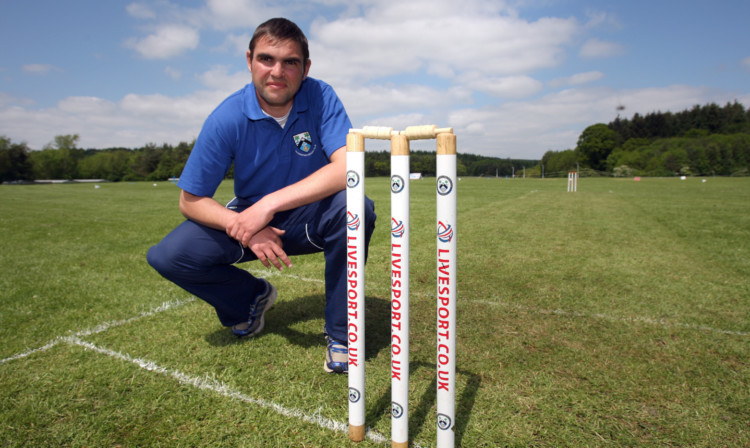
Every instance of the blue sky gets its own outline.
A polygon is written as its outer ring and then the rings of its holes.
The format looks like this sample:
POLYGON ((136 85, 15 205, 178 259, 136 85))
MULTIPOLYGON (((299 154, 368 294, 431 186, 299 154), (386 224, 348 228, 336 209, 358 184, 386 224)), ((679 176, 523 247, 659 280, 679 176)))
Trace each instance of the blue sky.
POLYGON ((383 125, 401 129, 409 125, 432 124, 455 127, 460 151, 506 158, 540 158, 546 151, 573 148, 581 131, 593 123, 613 121, 621 104, 624 117, 656 111, 679 111, 697 104, 739 102, 750 108, 750 2, 742 0, 692 1, 475 0, 377 1, 353 0, 256 1, 250 0, 134 1, 69 0, 65 2, 41 0, 0 1, 0 134, 38 150, 61 134, 78 134, 83 148, 130 147, 192 140, 199 133, 203 120, 222 99, 250 81, 243 55, 254 27, 269 17, 284 16, 297 22, 310 39, 312 66, 310 75, 330 83, 342 99, 355 126, 383 125))

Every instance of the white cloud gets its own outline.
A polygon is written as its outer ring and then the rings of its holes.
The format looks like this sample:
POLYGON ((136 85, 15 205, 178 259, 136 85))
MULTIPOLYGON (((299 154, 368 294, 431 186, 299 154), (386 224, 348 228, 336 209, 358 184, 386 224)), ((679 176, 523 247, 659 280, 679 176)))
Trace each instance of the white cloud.
POLYGON ((453 111, 448 114, 448 123, 461 138, 463 148, 459 149, 470 153, 519 158, 540 158, 547 151, 574 148, 581 132, 588 126, 599 122, 608 123, 616 117, 616 107, 620 104, 625 105, 630 114, 638 113, 643 114, 656 111, 680 111, 696 105, 710 102, 725 103, 728 99, 727 94, 691 86, 678 85, 661 88, 646 88, 621 91, 604 87, 589 87, 568 89, 528 101, 511 102, 478 108, 467 108, 453 111))
POLYGON ((28 64, 23 66, 22 65, 22 70, 27 73, 45 75, 53 71, 58 72, 62 72, 63 70, 59 68, 49 64, 28 64))
POLYGON ((585 25, 586 29, 603 28, 610 30, 616 29, 617 31, 623 27, 616 16, 610 13, 588 9, 585 14, 588 20, 585 25))
POLYGON ((164 95, 127 95, 117 102, 90 97, 70 97, 62 100, 55 107, 36 109, 19 105, 0 108, 0 122, 4 128, 11 129, 8 136, 14 140, 26 141, 32 149, 40 149, 57 135, 78 133, 81 137, 80 146, 86 148, 104 148, 118 146, 135 148, 151 142, 159 144, 167 142, 173 144, 183 141, 190 141, 197 136, 206 117, 225 96, 225 92, 200 91, 181 97, 171 97, 164 95))
POLYGON ((202 73, 198 77, 206 88, 217 91, 224 92, 228 95, 230 93, 251 82, 251 76, 249 71, 241 71, 233 73, 229 73, 230 67, 226 66, 215 66, 206 72, 202 73))
POLYGON ((156 14, 148 5, 141 3, 132 3, 128 5, 127 4, 126 9, 127 13, 132 17, 139 19, 156 19, 156 14))
POLYGON ((369 16, 347 18, 329 22, 318 21, 310 28, 311 56, 316 72, 335 83, 362 82, 403 73, 415 73, 427 69, 430 74, 454 78, 460 83, 464 74, 477 73, 483 76, 503 76, 526 75, 536 70, 553 67, 565 58, 566 45, 572 43, 581 26, 573 19, 543 18, 535 22, 530 22, 511 16, 473 14, 462 9, 465 4, 438 3, 451 10, 440 16, 412 14, 390 15, 381 9, 369 16))
POLYGON ((495 77, 478 79, 467 84, 467 86, 477 91, 486 93, 494 97, 509 98, 524 98, 536 94, 542 90, 543 84, 537 80, 528 76, 509 76, 507 77, 495 77))
POLYGON ((186 51, 195 49, 198 45, 200 39, 198 31, 188 26, 171 24, 160 26, 153 34, 141 39, 131 39, 126 42, 126 46, 133 48, 146 59, 167 59, 181 54, 186 51))
POLYGON ((589 59, 609 57, 623 54, 625 50, 621 44, 614 42, 603 41, 597 38, 591 38, 586 41, 581 48, 579 55, 583 58, 589 59))
POLYGON ((0 91, 0 108, 7 108, 19 106, 26 107, 31 107, 35 104, 33 100, 26 98, 20 98, 16 97, 4 92, 0 91))
POLYGON ((597 81, 605 77, 605 74, 599 71, 590 71, 572 75, 572 76, 563 78, 559 78, 549 82, 550 87, 572 86, 587 84, 597 81))
POLYGON ((253 28, 270 17, 284 16, 288 11, 284 7, 273 4, 267 4, 254 0, 207 0, 205 8, 201 11, 202 19, 216 29, 225 30, 236 28, 253 28))
POLYGON ((115 104, 109 101, 100 98, 92 97, 68 97, 59 102, 57 106, 60 112, 87 116, 85 115, 93 116, 113 113, 115 109, 115 104))
POLYGON ((170 78, 176 81, 181 79, 182 77, 182 71, 173 67, 169 66, 167 66, 164 70, 165 74, 170 78))
POLYGON ((237 56, 244 57, 249 47, 249 43, 252 35, 248 33, 243 33, 241 34, 228 34, 222 44, 212 49, 215 51, 224 52, 228 52, 237 56))
POLYGON ((423 85, 409 85, 389 86, 378 85, 374 86, 344 86, 335 88, 356 126, 374 123, 370 121, 372 117, 379 117, 383 115, 391 115, 396 111, 407 111, 434 110, 446 109, 457 103, 468 103, 472 100, 468 92, 460 88, 455 88, 443 90, 423 85))

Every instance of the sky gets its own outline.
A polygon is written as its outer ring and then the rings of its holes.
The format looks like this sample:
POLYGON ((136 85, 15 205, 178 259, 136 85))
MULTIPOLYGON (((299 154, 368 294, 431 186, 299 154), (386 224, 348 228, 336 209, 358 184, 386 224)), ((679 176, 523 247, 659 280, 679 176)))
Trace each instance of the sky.
POLYGON ((547 152, 574 148, 582 131, 590 125, 652 112, 680 111, 699 104, 737 102, 750 109, 750 2, 743 0, 614 0, 272 0, 146 0, 142 1, 92 0, 0 0, 0 135, 38 150, 52 143, 56 135, 79 134, 79 148, 140 147, 150 143, 175 145, 196 138, 207 115, 227 96, 251 81, 244 56, 254 27, 271 17, 286 17, 298 23, 309 39, 312 64, 309 75, 329 83, 341 98, 355 127, 377 125, 403 129, 407 126, 429 124, 455 128, 459 152, 515 159, 539 159, 547 152))

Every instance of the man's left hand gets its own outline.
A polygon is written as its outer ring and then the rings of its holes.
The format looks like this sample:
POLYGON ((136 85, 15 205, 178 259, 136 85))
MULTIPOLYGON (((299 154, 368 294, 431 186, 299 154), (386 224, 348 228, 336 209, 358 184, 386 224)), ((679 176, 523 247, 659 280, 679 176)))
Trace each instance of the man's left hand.
POLYGON ((248 246, 262 263, 267 267, 275 266, 279 271, 283 270, 284 266, 291 268, 292 264, 286 253, 283 250, 283 244, 280 238, 286 231, 269 226, 267 226, 252 237, 248 246))

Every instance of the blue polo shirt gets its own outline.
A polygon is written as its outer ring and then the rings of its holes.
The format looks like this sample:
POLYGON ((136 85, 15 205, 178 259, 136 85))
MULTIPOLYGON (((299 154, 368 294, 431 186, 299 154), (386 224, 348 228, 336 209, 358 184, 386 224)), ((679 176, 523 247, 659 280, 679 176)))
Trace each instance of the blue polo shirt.
POLYGON ((323 82, 309 77, 303 81, 296 95, 284 129, 272 118, 263 113, 258 101, 254 86, 250 83, 223 101, 206 120, 177 184, 180 188, 194 195, 212 197, 234 161, 234 187, 236 197, 256 202, 264 196, 303 179, 328 163, 332 152, 346 145, 346 136, 352 125, 341 102, 331 87, 323 82))

